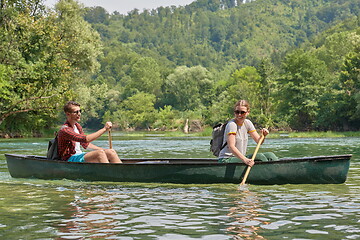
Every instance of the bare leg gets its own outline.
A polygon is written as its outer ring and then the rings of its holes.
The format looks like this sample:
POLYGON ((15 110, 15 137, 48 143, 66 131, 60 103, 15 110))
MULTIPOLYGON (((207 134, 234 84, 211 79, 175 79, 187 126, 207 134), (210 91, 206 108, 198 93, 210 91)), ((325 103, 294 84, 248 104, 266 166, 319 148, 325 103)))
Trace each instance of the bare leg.
POLYGON ((119 157, 117 153, 114 149, 106 149, 105 151, 107 158, 110 163, 122 163, 122 162, 119 157))
POLYGON ((96 150, 86 153, 84 157, 85 161, 85 162, 98 163, 109 163, 107 156, 107 155, 104 150, 96 150))

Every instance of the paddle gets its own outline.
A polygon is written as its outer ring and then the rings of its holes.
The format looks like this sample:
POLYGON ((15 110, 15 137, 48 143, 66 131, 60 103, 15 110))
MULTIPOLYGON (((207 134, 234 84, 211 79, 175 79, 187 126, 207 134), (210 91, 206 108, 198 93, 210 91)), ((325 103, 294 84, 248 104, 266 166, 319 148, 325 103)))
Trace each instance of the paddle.
POLYGON ((112 141, 111 132, 111 128, 109 128, 108 134, 109 144, 109 148, 112 149, 112 141))
MULTIPOLYGON (((264 135, 261 135, 260 139, 257 145, 253 155, 252 156, 252 160, 254 161, 258 151, 264 138, 265 138, 264 135)), ((251 168, 252 167, 248 166, 245 174, 241 183, 240 182, 240 186, 244 185, 250 172, 251 168)))

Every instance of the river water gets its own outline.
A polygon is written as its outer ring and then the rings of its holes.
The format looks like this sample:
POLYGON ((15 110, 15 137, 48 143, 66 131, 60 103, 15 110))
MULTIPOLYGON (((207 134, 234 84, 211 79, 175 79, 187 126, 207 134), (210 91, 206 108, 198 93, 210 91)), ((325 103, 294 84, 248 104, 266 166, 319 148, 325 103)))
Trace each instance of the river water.
MULTIPOLYGON (((213 240, 230 239, 360 239, 360 138, 267 139, 259 152, 273 151, 280 157, 293 157, 348 154, 353 154, 346 184, 332 185, 285 185, 263 186, 249 185, 244 190, 235 184, 195 185, 96 182, 86 182, 62 180, 14 179, 8 174, 4 153, 11 153, 45 155, 48 139, 0 139, 0 239, 152 239, 209 239, 213 240)), ((160 135, 143 135, 136 137, 120 133, 113 133, 113 146, 121 157, 210 157, 209 149, 209 137, 167 137, 160 135)), ((108 146, 107 139, 103 138, 94 143, 100 146, 108 146)), ((251 142, 249 148, 250 154, 255 148, 255 143, 251 142)))

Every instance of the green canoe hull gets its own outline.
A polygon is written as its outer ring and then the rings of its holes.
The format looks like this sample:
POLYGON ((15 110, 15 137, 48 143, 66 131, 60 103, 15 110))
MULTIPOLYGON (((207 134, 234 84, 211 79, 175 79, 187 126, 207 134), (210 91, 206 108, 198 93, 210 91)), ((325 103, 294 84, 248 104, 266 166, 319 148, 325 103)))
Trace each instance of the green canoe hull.
MULTIPOLYGON (((185 183, 198 184, 227 183, 240 183, 242 179, 247 166, 241 163, 218 163, 216 159, 123 159, 124 164, 80 163, 74 163, 68 162, 47 160, 46 157, 9 154, 5 154, 7 162, 8 170, 13 178, 64 179, 94 181, 133 182, 185 183)), ((246 183, 260 185, 289 184, 340 184, 346 181, 350 163, 351 155, 339 155, 335 156, 325 156, 285 159, 269 162, 257 162, 251 170, 246 183)))

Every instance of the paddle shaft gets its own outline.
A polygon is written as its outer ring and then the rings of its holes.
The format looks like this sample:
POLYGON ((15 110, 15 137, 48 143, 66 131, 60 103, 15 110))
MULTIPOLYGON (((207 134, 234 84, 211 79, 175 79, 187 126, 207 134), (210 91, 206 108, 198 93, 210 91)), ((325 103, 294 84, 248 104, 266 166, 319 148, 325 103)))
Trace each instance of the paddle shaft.
POLYGON ((109 146, 110 149, 112 149, 112 140, 111 131, 111 127, 108 132, 109 146))
MULTIPOLYGON (((264 138, 264 136, 263 134, 260 138, 260 139, 257 145, 253 155, 252 157, 252 161, 254 161, 256 157, 258 151, 261 145, 264 138)), ((250 172, 251 168, 252 167, 248 166, 242 181, 240 185, 244 185, 250 172)))

